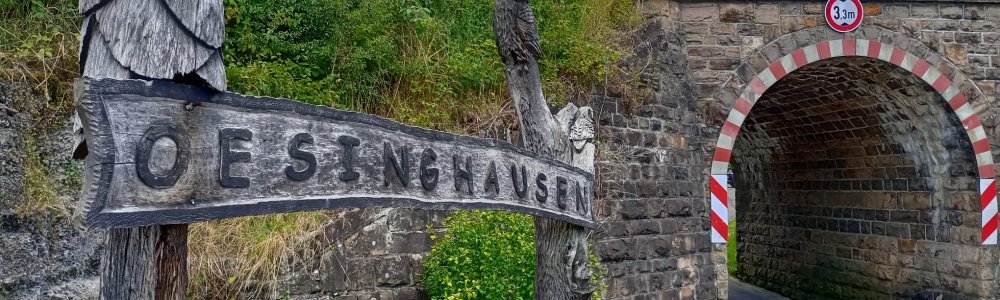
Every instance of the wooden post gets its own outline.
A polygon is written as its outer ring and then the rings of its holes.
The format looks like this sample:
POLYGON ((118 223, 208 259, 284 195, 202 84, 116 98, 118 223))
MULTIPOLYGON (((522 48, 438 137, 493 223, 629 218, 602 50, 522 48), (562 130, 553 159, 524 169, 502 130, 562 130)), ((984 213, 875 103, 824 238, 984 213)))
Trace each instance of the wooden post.
MULTIPOLYGON (((594 146, 588 142, 593 136, 592 116, 589 108, 579 109, 571 104, 558 113, 556 119, 550 113, 542 91, 537 59, 542 55, 535 20, 528 0, 495 0, 493 23, 496 45, 505 67, 508 89, 519 114, 524 147, 531 151, 558 159, 589 171, 593 171, 594 146)), ((589 264, 587 230, 583 227, 551 219, 535 217, 536 246, 535 299, 590 299, 594 290, 589 264)))
MULTIPOLYGON (((173 80, 178 82, 202 85, 221 91, 226 89, 225 75, 220 50, 224 34, 223 6, 221 0, 165 1, 131 0, 79 0, 79 10, 85 16, 82 31, 80 62, 82 76, 97 78, 140 78, 173 80)), ((108 229, 101 265, 101 299, 184 299, 187 286, 187 224, 108 229)), ((78 139, 74 154, 78 159, 87 156, 85 140, 78 139)), ((77 133, 82 137, 82 129, 77 133)))

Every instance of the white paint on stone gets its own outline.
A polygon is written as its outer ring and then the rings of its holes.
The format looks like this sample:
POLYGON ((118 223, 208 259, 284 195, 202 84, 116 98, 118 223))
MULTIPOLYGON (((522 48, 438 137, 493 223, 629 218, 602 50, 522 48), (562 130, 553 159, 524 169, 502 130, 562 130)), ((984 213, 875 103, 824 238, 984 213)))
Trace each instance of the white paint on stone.
POLYGON ((737 110, 733 109, 730 113, 728 120, 734 124, 738 126, 740 126, 744 123, 746 116, 744 114, 737 110))
MULTIPOLYGON (((960 93, 960 88, 958 84, 954 84, 945 89, 941 94, 941 95, 945 101, 950 101, 959 91, 960 93)), ((960 120, 963 120, 969 116, 963 116, 959 115, 960 120)))
POLYGON ((833 40, 829 41, 829 42, 831 57, 839 57, 844 55, 843 48, 843 40, 833 40))
POLYGON ((758 76, 767 88, 773 85, 777 80, 774 75, 770 69, 765 69, 765 70, 758 75, 758 76))
POLYGON ((856 42, 856 49, 855 54, 858 56, 866 56, 868 52, 869 46, 869 40, 861 39, 857 39, 856 42))
POLYGON ((786 73, 790 72, 796 69, 801 66, 797 66, 793 59, 791 55, 786 55, 779 60, 784 69, 786 73))
MULTIPOLYGON (((956 108, 955 113, 960 120, 964 120, 973 115, 974 113, 971 106, 967 102, 957 109, 956 108)), ((970 138, 972 141, 976 141, 980 139, 973 136, 971 131, 970 134, 970 138)), ((965 128, 968 130, 972 130, 975 128, 965 128)), ((984 133, 981 137, 985 137, 984 133)))
POLYGON ((940 71, 933 67, 930 67, 921 78, 923 80, 929 84, 933 84, 941 75, 940 71))
POLYGON ((890 62, 892 54, 894 51, 895 47, 890 46, 885 44, 880 45, 882 46, 879 50, 878 58, 883 61, 890 62))
POLYGON ((721 134, 719 138, 718 146, 721 147, 728 149, 732 149, 735 141, 735 137, 733 137, 723 134, 721 134))
POLYGON ((807 65, 809 63, 815 62, 819 60, 818 50, 816 45, 811 45, 804 48, 803 49, 807 61, 807 65))
MULTIPOLYGON (((900 67, 908 71, 912 72, 916 62, 918 59, 917 57, 907 52, 906 51, 902 61, 900 67)), ((950 97, 945 97, 945 99, 950 99, 950 97)))
POLYGON ((712 165, 711 170, 712 173, 726 173, 728 169, 728 162, 712 161, 712 165))

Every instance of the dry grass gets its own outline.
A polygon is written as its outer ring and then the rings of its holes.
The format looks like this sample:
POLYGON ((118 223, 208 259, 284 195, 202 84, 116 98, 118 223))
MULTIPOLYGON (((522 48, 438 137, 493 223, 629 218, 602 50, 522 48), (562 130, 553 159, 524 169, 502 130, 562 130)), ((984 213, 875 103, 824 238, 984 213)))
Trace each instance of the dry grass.
POLYGON ((188 297, 211 299, 230 299, 251 296, 255 298, 275 298, 278 291, 277 280, 282 269, 312 254, 314 242, 320 236, 328 215, 323 212, 301 212, 295 213, 245 217, 191 224, 189 234, 189 274, 191 282, 188 297))

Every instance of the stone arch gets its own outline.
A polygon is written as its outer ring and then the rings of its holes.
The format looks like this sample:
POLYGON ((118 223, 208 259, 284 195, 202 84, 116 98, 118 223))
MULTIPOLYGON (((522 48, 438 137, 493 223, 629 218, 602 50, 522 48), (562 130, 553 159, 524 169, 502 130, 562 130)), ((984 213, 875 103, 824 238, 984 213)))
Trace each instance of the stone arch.
MULTIPOLYGON (((728 236, 727 169, 740 128, 756 102, 769 88, 789 73, 816 62, 839 57, 865 57, 886 62, 908 71, 925 82, 947 101, 952 113, 960 120, 971 143, 978 168, 980 202, 981 208, 981 244, 996 244, 998 220, 995 179, 996 174, 989 139, 971 99, 982 99, 981 91, 953 66, 918 42, 885 30, 874 34, 879 39, 870 39, 862 32, 859 36, 829 33, 823 27, 789 34, 762 48, 763 63, 757 62, 761 70, 746 72, 741 82, 740 75, 733 75, 729 82, 729 93, 724 89, 715 98, 730 104, 729 113, 721 128, 712 159, 710 176, 711 234, 713 243, 726 243, 728 236)), ((745 62, 741 70, 747 70, 751 62, 745 62)))

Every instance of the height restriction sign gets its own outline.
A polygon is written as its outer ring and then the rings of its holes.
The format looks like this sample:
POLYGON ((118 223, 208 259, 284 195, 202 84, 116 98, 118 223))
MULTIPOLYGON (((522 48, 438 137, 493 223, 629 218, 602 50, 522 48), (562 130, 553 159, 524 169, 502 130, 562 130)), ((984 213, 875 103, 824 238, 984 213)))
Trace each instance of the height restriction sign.
POLYGON ((855 30, 859 27, 862 21, 864 13, 860 0, 828 0, 826 4, 824 14, 828 25, 833 29, 839 32, 847 32, 855 30))

